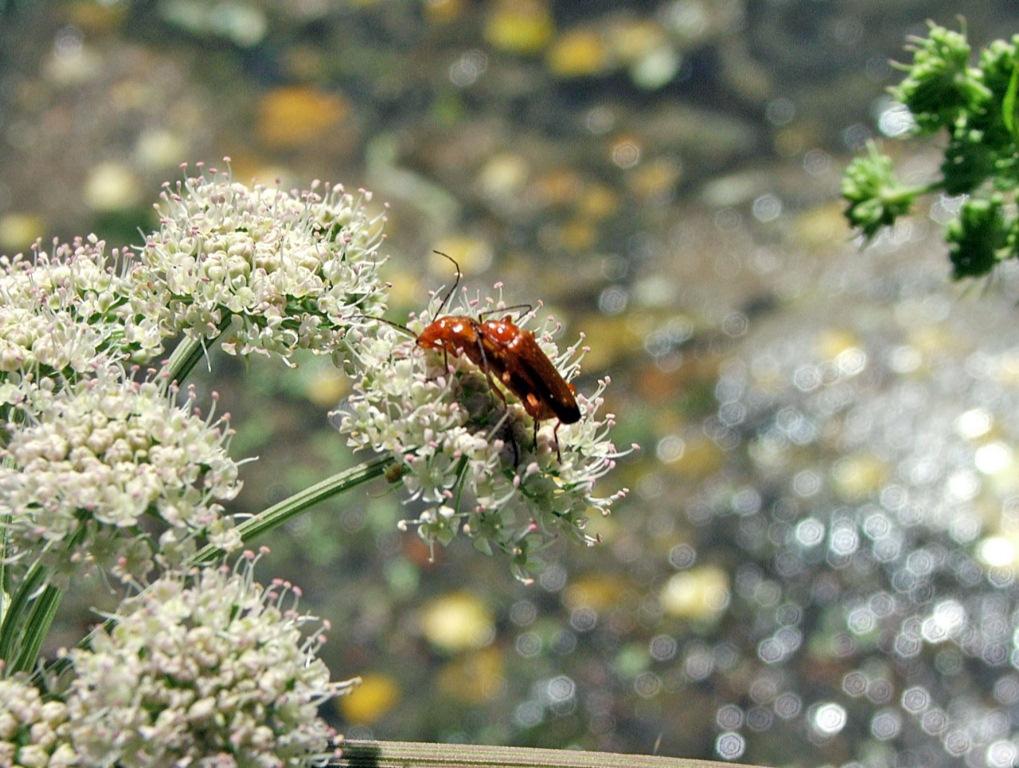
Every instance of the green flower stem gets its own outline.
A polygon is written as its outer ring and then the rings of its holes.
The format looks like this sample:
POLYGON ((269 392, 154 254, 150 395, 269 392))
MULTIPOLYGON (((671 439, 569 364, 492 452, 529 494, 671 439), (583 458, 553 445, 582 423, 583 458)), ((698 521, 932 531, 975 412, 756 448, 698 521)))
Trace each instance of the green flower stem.
MULTIPOLYGON (((387 455, 337 474, 288 498, 240 524, 238 528, 245 543, 263 533, 279 526, 298 514, 325 499, 366 482, 382 474, 396 460, 387 455)), ((196 566, 212 561, 222 555, 222 550, 212 545, 207 545, 189 559, 187 565, 196 566)), ((59 675, 68 668, 69 661, 66 657, 53 664, 52 671, 59 675)), ((78 648, 88 648, 95 631, 100 631, 98 627, 78 643, 78 648)), ((102 626, 109 632, 114 625, 114 619, 109 619, 102 626)), ((41 583, 46 578, 44 573, 35 583, 41 583)), ((3 629, 7 629, 5 621, 3 629)))
POLYGON ((63 590, 49 582, 34 600, 26 625, 25 631, 17 657, 6 671, 10 673, 19 672, 29 672, 34 670, 42 644, 48 634, 51 625, 64 594, 63 590))
MULTIPOLYGON (((344 471, 299 492, 238 525, 242 540, 247 543, 264 533, 278 527, 307 509, 333 496, 369 481, 382 474, 395 460, 392 456, 387 455, 344 471)), ((207 545, 189 559, 188 565, 198 565, 212 560, 223 553, 220 549, 212 545, 207 545)))
MULTIPOLYGON (((186 336, 179 343, 169 358, 167 367, 170 375, 170 380, 178 383, 184 381, 199 360, 208 355, 207 346, 213 344, 216 339, 202 340, 196 339, 186 336)), ((230 321, 229 315, 221 324, 219 337, 230 321)))
MULTIPOLYGON (((0 628, 9 613, 8 594, 7 588, 10 579, 8 558, 12 555, 12 547, 9 530, 11 514, 0 515, 0 628)), ((0 659, 6 658, 2 653, 0 659)))
POLYGON ((27 637, 36 632, 29 626, 23 638, 20 633, 20 620, 26 613, 33 598, 47 581, 48 569, 37 561, 28 571, 9 601, 0 624, 0 657, 7 665, 4 669, 4 674, 8 675, 15 671, 12 666, 16 663, 14 659, 16 653, 20 659, 27 637))
POLYGON ((342 744, 342 756, 328 764, 337 768, 356 768, 361 765, 376 768, 477 768, 722 768, 726 764, 704 760, 631 754, 458 744, 432 744, 426 743, 347 740, 342 744))

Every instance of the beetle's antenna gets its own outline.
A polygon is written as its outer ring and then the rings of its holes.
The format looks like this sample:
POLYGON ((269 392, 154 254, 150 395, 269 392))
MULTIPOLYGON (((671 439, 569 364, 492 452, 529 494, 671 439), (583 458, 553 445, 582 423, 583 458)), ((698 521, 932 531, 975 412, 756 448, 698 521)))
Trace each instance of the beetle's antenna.
POLYGON ((365 315, 355 316, 360 319, 377 321, 388 325, 398 330, 403 332, 416 339, 417 338, 417 334, 407 327, 393 321, 380 317, 365 315))
POLYGON ((435 250, 434 253, 443 257, 452 262, 456 270, 456 280, 451 288, 444 298, 435 316, 439 316, 455 290, 461 278, 461 271, 458 262, 447 254, 435 250))
POLYGON ((518 313, 517 322, 521 322, 534 314, 534 310, 532 304, 523 303, 496 309, 490 309, 479 312, 479 319, 483 321, 488 316, 505 313, 509 314, 518 313))

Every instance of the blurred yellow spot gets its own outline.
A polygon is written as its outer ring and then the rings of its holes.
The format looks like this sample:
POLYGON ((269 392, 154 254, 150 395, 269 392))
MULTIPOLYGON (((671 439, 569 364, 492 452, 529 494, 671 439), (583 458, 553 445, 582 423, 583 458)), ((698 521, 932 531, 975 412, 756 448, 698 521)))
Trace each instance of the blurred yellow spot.
POLYGON ((583 189, 583 182, 576 172, 569 169, 555 168, 535 178, 528 192, 541 204, 547 206, 563 205, 574 201, 583 189))
POLYGON ((66 22, 90 35, 98 35, 109 32, 116 32, 128 14, 127 4, 111 3, 75 2, 68 4, 67 9, 63 11, 67 16, 66 22))
POLYGON ((464 9, 464 4, 463 0, 426 0, 424 8, 426 19, 431 23, 447 23, 455 20, 461 16, 464 9))
POLYGON ((335 407, 342 397, 347 394, 349 381, 339 369, 323 367, 310 373, 305 380, 305 395, 311 402, 320 407, 325 408, 335 407))
POLYGON ((845 238, 845 219, 843 211, 845 205, 840 201, 835 201, 827 205, 816 206, 794 216, 792 222, 799 243, 808 248, 827 248, 835 238, 845 238))
POLYGON ((833 360, 845 351, 859 346, 859 341, 855 334, 847 330, 835 329, 827 329, 819 334, 815 343, 818 354, 825 360, 833 360))
POLYGON ((832 477, 834 488, 841 498, 848 500, 859 499, 876 493, 884 483, 887 478, 887 468, 884 462, 872 454, 862 453, 843 458, 836 462, 832 470, 832 477))
MULTIPOLYGON (((434 250, 448 255, 456 261, 463 273, 467 274, 483 272, 491 263, 493 255, 490 244, 482 239, 465 235, 452 235, 440 239, 434 246, 434 250)), ((433 274, 455 276, 455 269, 448 259, 433 253, 431 256, 429 265, 433 274)), ((450 281, 446 285, 453 285, 450 281)))
POLYGON ((490 610, 476 595, 465 591, 457 591, 432 600, 422 608, 420 619, 421 631, 426 640, 439 650, 449 653, 480 649, 492 641, 495 632, 494 619, 490 610))
POLYGON ((119 211, 138 205, 141 199, 141 189, 139 181, 130 167, 125 164, 113 161, 100 163, 91 168, 84 184, 83 197, 87 206, 95 211, 106 212, 119 211))
POLYGON ((597 344, 591 344, 591 350, 584 356, 584 369, 598 370, 607 367, 613 362, 632 353, 633 349, 640 349, 641 339, 634 328, 629 325, 621 318, 610 318, 600 314, 591 314, 577 320, 576 327, 584 329, 588 339, 597 339, 597 344))
POLYGON ((37 239, 45 234, 46 227, 43 218, 35 214, 23 213, 8 213, 0 217, 0 251, 7 253, 17 252, 27 248, 37 239))
POLYGON ((614 214, 618 208, 619 202, 619 195, 609 187, 601 184, 587 184, 584 189, 580 202, 579 209, 584 216, 597 220, 614 214))
POLYGON ((604 71, 608 65, 608 55, 604 44, 599 34, 586 30, 574 30, 566 33, 559 37, 551 47, 546 57, 546 63, 549 70, 553 75, 564 77, 575 77, 595 75, 604 71))
MULTIPOLYGON (((406 268, 398 267, 394 265, 392 275, 392 285, 389 296, 389 303, 392 309, 396 310, 397 314, 412 308, 416 310, 420 309, 420 294, 427 290, 435 287, 428 280, 423 284, 418 278, 410 273, 406 268)), ((394 313, 387 313, 386 316, 392 318, 394 313)))
POLYGON ((956 344, 957 340, 952 331, 940 325, 931 324, 924 327, 919 327, 911 329, 906 343, 920 351, 924 359, 928 359, 935 354, 949 350, 956 344))
POLYGON ((559 245, 565 250, 574 252, 591 250, 597 240, 597 230, 587 221, 574 219, 564 223, 559 230, 559 245))
MULTIPOLYGON (((681 453, 671 454, 674 458, 667 465, 670 471, 682 476, 690 478, 704 478, 717 471, 725 458, 723 449, 715 442, 709 438, 696 435, 684 436, 681 453)), ((667 459, 669 454, 663 457, 659 451, 660 458, 667 459)))
POLYGON ((584 530, 585 534, 594 537, 604 544, 614 541, 619 534, 620 528, 619 520, 615 516, 605 515, 602 511, 595 508, 588 509, 588 522, 587 526, 584 530))
POLYGON ((338 93, 329 93, 305 86, 296 86, 277 89, 265 95, 259 104, 256 123, 258 137, 262 143, 276 149, 296 148, 306 145, 335 128, 343 121, 349 112, 348 102, 338 93))
POLYGON ((1003 352, 999 357, 999 361, 997 369, 993 372, 994 380, 1003 385, 1010 386, 1014 386, 1019 385, 1019 353, 1013 352, 1003 352))
POLYGON ((667 614, 679 618, 695 620, 709 621, 717 619, 728 605, 730 597, 729 578, 727 573, 719 567, 710 565, 696 567, 676 574, 664 585, 660 595, 662 608, 667 614))
POLYGON ((669 42, 659 23, 651 21, 625 21, 612 25, 609 29, 611 46, 616 57, 623 62, 632 63, 644 57, 650 52, 660 49, 669 42))
POLYGON ((170 167, 183 157, 187 157, 191 151, 189 143, 184 136, 173 131, 163 128, 152 127, 144 130, 139 134, 136 140, 133 155, 139 166, 148 170, 155 170, 170 167))
POLYGON ((526 160, 518 155, 507 153, 499 153, 488 159, 480 170, 478 176, 478 181, 486 196, 500 199, 519 196, 530 176, 531 170, 526 160))
POLYGON ((495 648, 486 648, 457 658, 449 662, 440 672, 437 679, 439 691, 448 698, 479 705, 491 701, 505 688, 504 666, 501 653, 495 648))
POLYGON ((663 201, 668 199, 674 194, 675 188, 682 176, 682 167, 678 162, 670 158, 659 158, 636 169, 632 175, 627 178, 627 186, 636 198, 646 201, 663 201))
POLYGON ((599 612, 618 604, 624 591, 624 586, 619 577, 607 574, 589 574, 572 583, 565 589, 562 598, 565 605, 572 610, 580 608, 586 608, 599 612))
POLYGON ((553 17, 546 4, 540 0, 497 0, 486 21, 484 32, 485 40, 496 49, 523 55, 530 55, 538 53, 546 47, 555 34, 555 25, 553 17))
POLYGON ((371 724, 391 710, 401 697, 399 687, 394 679, 386 675, 378 674, 368 674, 362 676, 361 684, 357 686, 348 694, 337 699, 337 705, 343 717, 352 724, 371 724))

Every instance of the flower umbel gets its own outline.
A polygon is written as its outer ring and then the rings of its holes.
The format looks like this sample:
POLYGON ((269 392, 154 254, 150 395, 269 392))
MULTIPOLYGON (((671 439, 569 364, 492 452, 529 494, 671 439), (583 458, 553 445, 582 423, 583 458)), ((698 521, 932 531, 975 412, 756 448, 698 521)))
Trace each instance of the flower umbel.
MULTIPOLYGON (((161 350, 163 339, 152 311, 132 312, 127 305, 132 288, 124 272, 131 254, 114 249, 108 254, 104 242, 91 236, 68 244, 55 243, 48 254, 38 242, 30 256, 0 257, 0 384, 14 374, 16 383, 27 374, 58 374, 68 377, 92 370, 100 357, 126 357, 136 362, 147 362, 161 350)), ((15 401, 16 386, 0 396, 0 404, 15 401)))
POLYGON ((1019 256, 1019 223, 1015 211, 1019 158, 1019 36, 993 42, 979 53, 976 66, 970 66, 971 49, 963 27, 958 33, 929 22, 928 38, 913 38, 913 64, 900 66, 907 72, 901 83, 889 90, 908 110, 917 134, 930 134, 943 130, 948 134, 941 164, 941 178, 917 187, 906 186, 895 177, 891 159, 880 152, 874 143, 868 142, 867 155, 856 158, 844 172, 842 194, 849 204, 845 214, 851 225, 859 227, 868 240, 906 214, 921 195, 936 193, 963 198, 956 211, 943 225, 955 279, 980 277, 989 274, 999 263, 1019 256))
POLYGON ((992 95, 983 82, 983 72, 978 68, 969 66, 970 48, 964 31, 954 32, 928 21, 929 33, 927 38, 912 38, 914 59, 911 66, 900 65, 908 74, 899 85, 892 89, 895 96, 909 108, 920 132, 931 133, 952 124, 959 115, 975 103, 983 105, 992 95))
POLYGON ((895 176, 891 159, 881 154, 875 142, 867 142, 867 155, 855 158, 846 169, 842 182, 841 193, 849 204, 845 214, 852 225, 859 227, 867 238, 873 238, 881 228, 893 225, 898 217, 908 213, 916 198, 923 190, 905 186, 895 176))
MULTIPOLYGON (((503 392, 507 402, 492 388, 498 385, 463 355, 458 357, 416 347, 414 340, 383 324, 372 335, 359 339, 358 376, 353 393, 333 417, 352 447, 390 451, 401 465, 400 478, 409 493, 408 502, 422 509, 416 518, 403 523, 415 526, 425 542, 447 544, 462 530, 485 552, 497 548, 512 554, 515 575, 523 579, 531 568, 530 551, 561 533, 589 544, 594 541, 583 532, 591 509, 607 514, 612 503, 626 491, 602 498, 594 496, 595 482, 613 468, 620 454, 607 435, 615 420, 611 414, 598 419, 607 379, 590 395, 576 394, 581 417, 578 423, 559 425, 556 442, 554 420, 540 424, 535 445, 532 419, 511 392, 503 392)), ((559 326, 550 318, 534 333, 539 344, 567 381, 579 374, 580 341, 560 353, 552 339, 559 326)), ((434 298, 428 312, 410 322, 410 329, 417 334, 433 320, 440 303, 434 298)), ((467 302, 452 314, 478 314, 477 303, 467 302)), ((488 299, 487 309, 501 309, 503 302, 488 299)), ((515 321, 521 327, 533 317, 529 314, 515 321)))
POLYGON ((69 729, 67 707, 60 701, 45 701, 36 687, 24 675, 16 675, 10 678, 0 680, 0 766, 50 766, 57 768, 76 765, 76 756, 68 738, 69 729))
POLYGON ((129 579, 141 579, 151 568, 155 545, 145 546, 139 527, 145 517, 154 517, 176 532, 177 539, 203 535, 226 551, 239 546, 239 537, 219 504, 235 497, 240 489, 237 464, 228 456, 229 431, 224 418, 217 420, 194 413, 194 393, 180 406, 170 400, 175 390, 159 377, 136 381, 121 367, 110 366, 57 390, 42 386, 31 389, 19 412, 23 419, 6 424, 11 439, 0 452, 0 512, 6 520, 14 557, 40 558, 57 573, 71 573, 86 565, 94 565, 129 579))
POLYGON ((225 567, 165 576, 119 606, 113 629, 102 628, 93 635, 90 648, 70 652, 75 674, 68 697, 72 740, 82 765, 140 768, 175 765, 223 765, 247 767, 323 765, 336 754, 340 738, 318 715, 319 704, 346 692, 358 681, 330 682, 328 669, 317 655, 329 624, 297 610, 300 588, 276 579, 267 589, 254 581, 253 570, 258 557, 249 551, 233 571, 225 567))
POLYGON ((162 323, 173 333, 183 332, 194 339, 215 339, 223 333, 223 349, 232 354, 277 354, 286 359, 298 348, 325 355, 337 351, 348 328, 383 307, 387 288, 377 275, 383 216, 369 217, 364 207, 372 195, 362 190, 356 198, 341 187, 313 182, 311 190, 289 192, 260 185, 249 188, 210 168, 211 177, 191 177, 164 191, 159 209, 162 217, 160 229, 149 236, 142 250, 138 280, 162 306, 162 323))

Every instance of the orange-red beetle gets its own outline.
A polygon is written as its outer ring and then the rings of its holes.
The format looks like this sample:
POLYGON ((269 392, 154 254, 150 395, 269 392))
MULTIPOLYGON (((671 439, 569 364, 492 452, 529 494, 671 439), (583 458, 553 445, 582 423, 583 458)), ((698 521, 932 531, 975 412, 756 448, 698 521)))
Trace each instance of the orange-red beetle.
MULTIPOLYGON (((442 349, 444 353, 456 356, 464 355, 487 375, 490 382, 494 379, 519 398, 525 410, 533 418, 535 435, 539 421, 555 418, 559 421, 554 432, 557 441, 558 424, 571 424, 579 421, 581 415, 575 396, 576 388, 565 380, 538 344, 532 332, 514 325, 509 314, 501 320, 482 321, 471 317, 447 315, 436 319, 417 336, 417 345, 427 349, 442 349)), ((458 263, 446 254, 435 252, 453 262, 457 272, 456 281, 438 309, 440 314, 462 277, 458 263)), ((505 403, 505 396, 494 383, 492 388, 505 403)))

